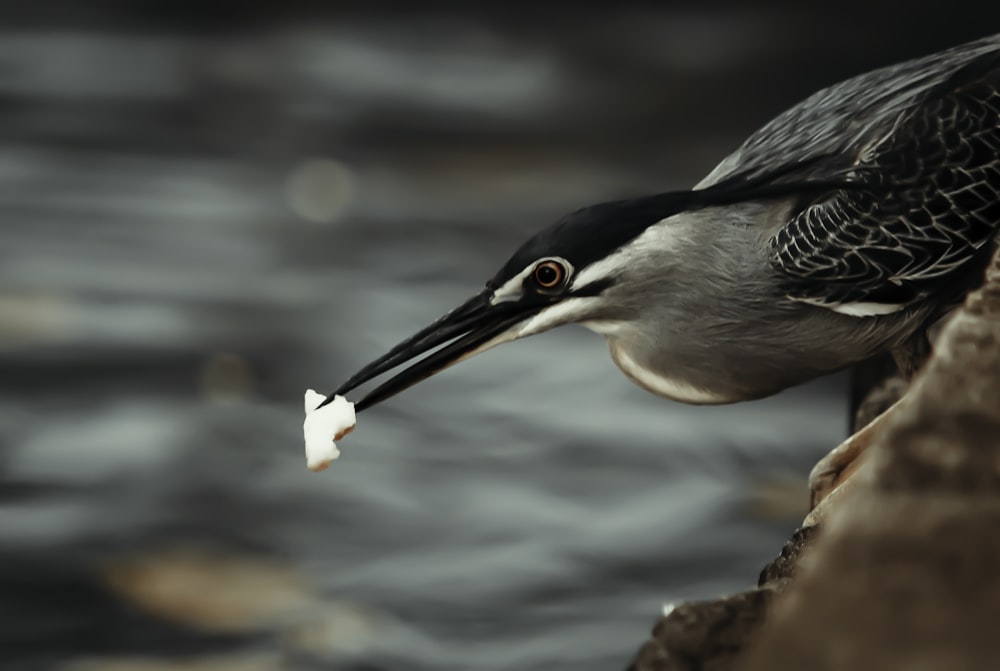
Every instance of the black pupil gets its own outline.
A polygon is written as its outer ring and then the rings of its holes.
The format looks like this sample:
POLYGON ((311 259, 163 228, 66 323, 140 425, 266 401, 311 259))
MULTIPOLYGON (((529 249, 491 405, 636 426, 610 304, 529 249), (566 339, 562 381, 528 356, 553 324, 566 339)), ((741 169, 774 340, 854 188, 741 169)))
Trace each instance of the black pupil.
POLYGON ((546 264, 538 267, 536 271, 536 278, 541 285, 545 286, 552 286, 558 282, 560 275, 559 271, 551 264, 546 264))

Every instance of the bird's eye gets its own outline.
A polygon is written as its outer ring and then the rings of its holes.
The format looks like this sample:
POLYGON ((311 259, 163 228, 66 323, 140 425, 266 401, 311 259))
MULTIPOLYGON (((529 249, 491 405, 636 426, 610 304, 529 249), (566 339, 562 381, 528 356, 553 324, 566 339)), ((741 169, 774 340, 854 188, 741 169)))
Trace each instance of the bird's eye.
POLYGON ((560 263, 553 260, 548 260, 537 265, 533 274, 535 280, 540 287, 548 289, 554 288, 563 282, 566 276, 566 268, 560 263))

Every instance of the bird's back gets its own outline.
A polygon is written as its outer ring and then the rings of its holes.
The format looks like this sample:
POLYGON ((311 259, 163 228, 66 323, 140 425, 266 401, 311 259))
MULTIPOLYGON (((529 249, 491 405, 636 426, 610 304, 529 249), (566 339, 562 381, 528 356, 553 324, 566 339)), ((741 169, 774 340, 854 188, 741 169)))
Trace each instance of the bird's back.
POLYGON ((748 137, 739 148, 725 158, 695 188, 705 188, 738 174, 748 177, 773 171, 776 165, 804 163, 823 157, 836 161, 834 156, 850 163, 866 143, 890 133, 900 116, 918 104, 925 93, 946 81, 962 68, 983 57, 1000 56, 1000 33, 926 56, 865 73, 821 90, 779 115, 748 137))

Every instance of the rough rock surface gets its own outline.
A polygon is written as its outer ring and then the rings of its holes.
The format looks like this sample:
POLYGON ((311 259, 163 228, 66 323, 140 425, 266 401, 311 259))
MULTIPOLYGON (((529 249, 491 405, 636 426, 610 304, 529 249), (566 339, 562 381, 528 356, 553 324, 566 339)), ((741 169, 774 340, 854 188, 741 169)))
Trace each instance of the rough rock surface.
POLYGON ((761 588, 720 600, 681 605, 662 619, 629 668, 635 671, 764 669, 971 669, 1000 668, 1000 430, 1000 252, 990 266, 984 286, 972 294, 938 339, 934 356, 900 402, 846 490, 823 516, 824 527, 798 531, 779 557, 761 573, 761 588))

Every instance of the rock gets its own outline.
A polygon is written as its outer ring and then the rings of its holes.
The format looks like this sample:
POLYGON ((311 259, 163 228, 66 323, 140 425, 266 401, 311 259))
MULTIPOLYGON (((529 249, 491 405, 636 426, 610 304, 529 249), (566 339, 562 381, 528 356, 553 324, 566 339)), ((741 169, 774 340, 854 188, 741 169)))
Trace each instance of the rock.
POLYGON ((817 534, 818 527, 804 527, 797 530, 783 548, 779 556, 765 567, 761 572, 758 583, 759 587, 769 586, 775 588, 784 587, 795 575, 801 555, 811 545, 817 534))
POLYGON ((650 640, 645 643, 629 667, 629 671, 724 670, 733 668, 743 650, 753 639, 763 622, 772 599, 776 593, 786 586, 794 574, 802 551, 809 546, 817 531, 814 526, 798 529, 786 544, 778 557, 764 568, 759 577, 758 588, 715 600, 682 604, 665 613, 654 629, 650 640))
POLYGON ((760 631, 747 660, 746 669, 804 668, 815 669, 879 669, 902 668, 967 669, 1000 668, 1000 535, 1000 339, 1000 257, 994 257, 984 287, 970 296, 961 312, 944 328, 931 361, 893 412, 858 478, 857 486, 829 512, 827 523, 792 589, 776 601, 772 618, 760 631))
MULTIPOLYGON (((1000 534, 1000 328, 1000 252, 989 267, 984 287, 973 293, 937 339, 933 357, 899 403, 886 414, 865 460, 841 489, 824 502, 823 526, 798 530, 775 561, 761 572, 759 589, 716 600, 681 605, 663 617, 629 668, 638 671, 661 671, 680 669, 771 671, 775 669, 850 670, 917 668, 954 670, 1000 668, 1000 534)), ((889 380, 872 386, 874 401, 859 406, 859 415, 886 407, 902 391, 898 381, 889 380)))
POLYGON ((750 635, 758 630, 774 592, 770 589, 761 588, 710 601, 686 603, 676 607, 658 622, 651 638, 642 648, 628 669, 632 671, 703 671, 730 669, 736 656, 742 651, 750 635))

